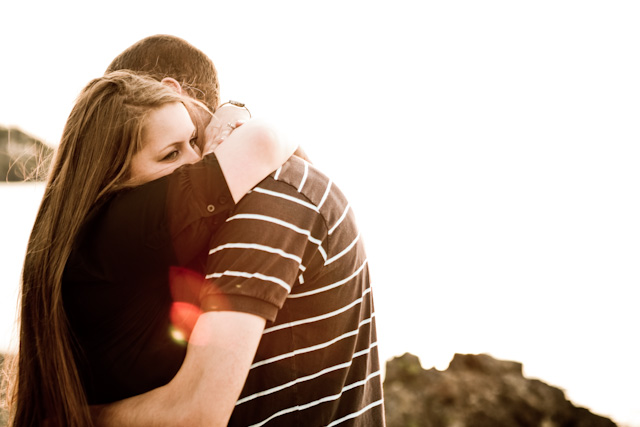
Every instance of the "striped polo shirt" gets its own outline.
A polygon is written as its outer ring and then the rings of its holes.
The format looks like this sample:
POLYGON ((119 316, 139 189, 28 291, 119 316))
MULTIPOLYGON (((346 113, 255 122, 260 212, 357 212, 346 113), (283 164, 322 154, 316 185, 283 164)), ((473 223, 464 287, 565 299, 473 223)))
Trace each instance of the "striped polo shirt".
POLYGON ((380 366, 378 354, 374 311, 366 253, 349 203, 337 186, 313 166, 295 156, 243 198, 212 240, 207 267, 208 285, 201 298, 203 310, 236 310, 264 316, 267 321, 255 358, 229 424, 236 426, 384 426, 384 410, 380 366))

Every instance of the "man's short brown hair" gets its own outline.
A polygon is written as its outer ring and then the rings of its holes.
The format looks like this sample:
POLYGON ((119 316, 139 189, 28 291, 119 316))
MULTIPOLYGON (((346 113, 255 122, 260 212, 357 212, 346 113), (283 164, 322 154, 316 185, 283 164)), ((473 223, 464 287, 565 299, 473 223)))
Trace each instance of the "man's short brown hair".
POLYGON ((209 57, 191 44, 180 38, 168 35, 155 35, 140 40, 125 50, 112 61, 105 72, 109 72, 126 69, 138 73, 145 74, 159 80, 169 76, 178 81, 187 94, 205 104, 214 112, 219 103, 219 83, 215 66, 209 57))

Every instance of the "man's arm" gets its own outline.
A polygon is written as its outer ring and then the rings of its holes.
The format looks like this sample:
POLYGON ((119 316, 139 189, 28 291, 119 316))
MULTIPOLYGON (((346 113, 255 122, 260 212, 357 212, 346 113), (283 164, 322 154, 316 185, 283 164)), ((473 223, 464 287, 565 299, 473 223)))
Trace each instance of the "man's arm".
POLYGON ((108 405, 92 408, 96 426, 174 426, 178 425, 201 426, 226 426, 239 396, 250 368, 265 325, 265 319, 245 312, 205 312, 199 318, 190 337, 186 357, 181 368, 174 378, 166 385, 141 395, 136 396, 108 405))

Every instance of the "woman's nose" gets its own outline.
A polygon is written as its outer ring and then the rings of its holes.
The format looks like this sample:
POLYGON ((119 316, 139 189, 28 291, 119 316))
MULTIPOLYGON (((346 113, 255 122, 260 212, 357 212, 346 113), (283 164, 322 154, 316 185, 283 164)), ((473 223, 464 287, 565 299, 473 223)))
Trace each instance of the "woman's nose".
POLYGON ((194 147, 190 147, 186 161, 189 163, 194 163, 200 160, 201 160, 202 157, 196 145, 195 149, 194 147))

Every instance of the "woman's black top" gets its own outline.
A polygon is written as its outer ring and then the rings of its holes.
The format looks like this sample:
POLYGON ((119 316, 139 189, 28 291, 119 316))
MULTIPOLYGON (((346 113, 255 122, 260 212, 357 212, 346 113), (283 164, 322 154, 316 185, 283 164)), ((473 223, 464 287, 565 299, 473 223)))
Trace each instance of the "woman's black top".
POLYGON ((108 403, 145 392, 169 382, 178 371, 186 354, 186 342, 180 337, 182 327, 199 304, 198 295, 211 237, 226 218, 234 203, 215 155, 211 154, 196 164, 183 166, 170 175, 134 188, 126 189, 105 197, 91 212, 76 239, 63 276, 63 299, 75 345, 74 352, 77 365, 90 404, 108 403))

